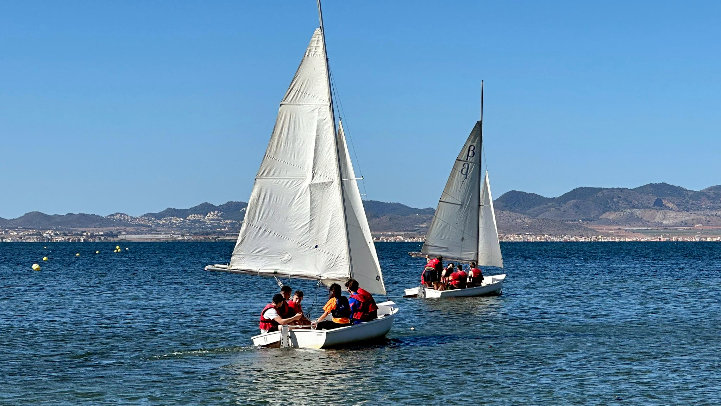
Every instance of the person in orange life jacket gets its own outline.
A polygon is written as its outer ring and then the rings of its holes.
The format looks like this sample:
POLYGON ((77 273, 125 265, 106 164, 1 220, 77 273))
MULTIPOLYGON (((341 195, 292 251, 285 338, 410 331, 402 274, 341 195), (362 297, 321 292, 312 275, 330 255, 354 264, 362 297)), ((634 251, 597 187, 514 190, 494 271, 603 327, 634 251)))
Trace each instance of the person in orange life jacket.
POLYGON ((477 267, 476 262, 470 262, 470 269, 468 275, 468 280, 467 287, 476 286, 481 286, 483 282, 483 275, 481 269, 477 267))
POLYGON ((292 300, 287 302, 289 307, 297 314, 301 315, 301 318, 293 324, 306 325, 310 324, 310 320, 305 317, 302 310, 301 303, 303 299, 304 293, 300 290, 296 290, 293 296, 292 300))
POLYGON ((458 264, 455 272, 451 273, 449 280, 450 287, 454 289, 465 289, 468 275, 463 269, 462 264, 458 264))
POLYGON ((347 326, 351 323, 350 318, 351 314, 348 299, 341 294, 341 288, 339 284, 333 283, 329 288, 329 299, 323 308, 324 312, 315 322, 317 329, 330 329, 347 326), (329 314, 332 315, 332 320, 324 320, 329 314))
POLYGON ((350 294, 349 302, 351 313, 351 320, 353 324, 357 324, 363 322, 372 320, 377 318, 377 306, 374 299, 370 293, 359 287, 357 280, 350 278, 345 284, 346 287, 350 294))
POLYGON ((287 306, 283 297, 280 293, 273 296, 272 302, 264 307, 260 315, 260 322, 259 327, 262 333, 272 332, 278 330, 278 325, 290 324, 300 319, 302 315, 298 314, 288 318, 284 318, 279 315, 278 310, 283 307, 284 303, 287 306))
POLYGON ((284 305, 278 310, 278 314, 283 318, 288 318, 293 316, 297 313, 289 304, 292 290, 290 286, 286 285, 282 285, 280 294, 283 296, 284 301, 284 305))

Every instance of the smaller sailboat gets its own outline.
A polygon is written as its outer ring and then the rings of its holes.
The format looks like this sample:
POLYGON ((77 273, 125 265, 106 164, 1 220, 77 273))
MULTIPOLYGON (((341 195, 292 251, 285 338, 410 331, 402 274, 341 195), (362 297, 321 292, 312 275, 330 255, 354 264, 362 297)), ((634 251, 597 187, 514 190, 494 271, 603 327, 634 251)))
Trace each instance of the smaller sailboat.
MULTIPOLYGON (((380 266, 362 202, 341 121, 336 129, 320 1, 318 1, 320 27, 315 30, 301 63, 281 103, 273 132, 255 181, 242 226, 229 264, 208 265, 205 270, 318 280, 326 286, 337 282, 342 286, 347 279, 355 278, 362 288, 373 294, 386 294, 380 266)), ((329 330, 319 330, 301 326, 281 326, 279 331, 264 333, 251 338, 256 346, 307 348, 327 348, 379 339, 388 334, 398 309, 393 301, 378 303, 377 319, 329 330)))
MULTIPOLYGON (((456 159, 440 199, 420 253, 411 253, 412 256, 423 256, 442 257, 444 261, 457 262, 475 262, 478 266, 503 268, 503 264, 495 217, 488 173, 486 172, 481 186, 482 117, 483 113, 483 83, 481 89, 481 119, 477 121, 456 159)), ((423 286, 405 289, 405 297, 422 297, 431 298, 464 297, 500 294, 506 274, 484 276, 481 285, 462 289, 438 290, 423 286)))

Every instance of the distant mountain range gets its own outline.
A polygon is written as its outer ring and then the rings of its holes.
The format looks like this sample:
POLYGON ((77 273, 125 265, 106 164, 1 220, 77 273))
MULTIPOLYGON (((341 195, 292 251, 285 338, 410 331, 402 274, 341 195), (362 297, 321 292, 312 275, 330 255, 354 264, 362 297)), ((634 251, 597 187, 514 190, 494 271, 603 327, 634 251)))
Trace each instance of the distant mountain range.
MULTIPOLYGON (((583 187, 574 189, 558 197, 550 198, 515 190, 505 193, 494 201, 499 230, 501 234, 596 235, 605 227, 721 227, 721 185, 695 191, 663 183, 654 183, 631 189, 583 187)), ((228 202, 221 205, 205 203, 186 209, 169 208, 157 213, 147 213, 138 217, 117 213, 107 216, 80 214, 50 215, 38 212, 30 212, 15 219, 0 219, 0 229, 37 229, 69 230, 88 229, 120 229, 126 232, 142 232, 237 233, 248 204, 244 202, 228 202)), ((433 208, 417 209, 398 203, 388 203, 370 200, 364 202, 371 229, 374 233, 404 233, 408 235, 423 236, 434 214, 433 208)))

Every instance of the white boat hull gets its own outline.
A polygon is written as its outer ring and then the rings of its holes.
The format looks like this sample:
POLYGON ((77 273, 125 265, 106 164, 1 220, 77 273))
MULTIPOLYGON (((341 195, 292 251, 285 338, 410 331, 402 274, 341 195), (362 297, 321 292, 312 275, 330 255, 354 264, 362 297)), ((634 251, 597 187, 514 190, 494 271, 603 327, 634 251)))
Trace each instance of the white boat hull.
MULTIPOLYGON (((425 298, 431 298, 465 297, 472 297, 488 295, 496 295, 501 294, 503 282, 507 274, 501 274, 499 275, 493 275, 484 277, 482 286, 460 289, 452 289, 440 291, 430 288, 425 287, 425 298)), ((419 295, 420 287, 413 287, 415 288, 405 289, 404 297, 416 297, 419 295)))
MULTIPOLYGON (((398 309, 393 301, 378 303, 378 318, 371 321, 330 330, 319 330, 307 328, 289 328, 288 346, 294 348, 311 348, 315 349, 337 347, 349 344, 366 342, 384 337, 390 331, 398 309)), ((280 331, 262 334, 252 337, 254 346, 271 347, 280 347, 282 337, 280 331)))

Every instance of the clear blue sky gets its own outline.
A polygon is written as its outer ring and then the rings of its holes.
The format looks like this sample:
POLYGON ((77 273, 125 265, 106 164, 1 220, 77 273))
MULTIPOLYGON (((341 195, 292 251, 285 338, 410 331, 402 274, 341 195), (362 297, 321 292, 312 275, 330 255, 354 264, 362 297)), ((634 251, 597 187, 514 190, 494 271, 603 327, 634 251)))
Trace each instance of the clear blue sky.
MULTIPOLYGON (((343 107, 345 125, 355 147, 355 166, 365 177, 365 198, 434 208, 453 161, 478 116, 480 80, 486 80, 485 153, 495 198, 513 189, 554 197, 578 186, 631 187, 662 181, 696 190, 721 183, 721 1, 635 1, 342 1, 325 1, 324 9, 329 57, 343 107)), ((0 1, 0 217, 13 218, 33 210, 63 214, 69 212, 141 214, 170 207, 188 207, 206 201, 217 204, 232 200, 246 201, 276 118, 277 108, 317 23, 315 1, 67 1, 0 1)))

